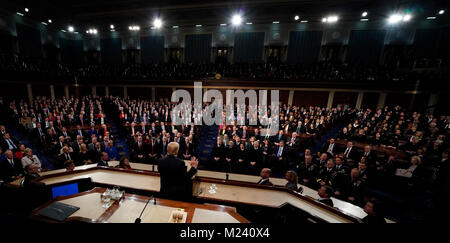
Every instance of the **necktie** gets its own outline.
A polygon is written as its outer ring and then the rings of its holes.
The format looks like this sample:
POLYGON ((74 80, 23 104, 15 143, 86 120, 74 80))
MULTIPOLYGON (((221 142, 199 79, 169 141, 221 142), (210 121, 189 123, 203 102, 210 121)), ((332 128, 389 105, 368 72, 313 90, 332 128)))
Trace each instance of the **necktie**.
POLYGON ((166 147, 164 142, 163 147, 163 153, 165 156, 166 152, 166 147))
POLYGON ((9 161, 12 167, 15 167, 14 162, 12 159, 9 159, 9 161))
POLYGON ((16 149, 17 148, 13 142, 9 139, 7 140, 10 147, 10 148, 13 147, 11 148, 16 149))
POLYGON ((190 154, 189 153, 189 143, 187 143, 186 151, 186 155, 190 154))
POLYGON ((328 149, 327 152, 331 152, 332 148, 332 144, 330 144, 328 149))
POLYGON ((351 149, 347 148, 345 153, 345 157, 348 158, 348 153, 349 155, 350 150, 351 149))
POLYGON ((282 151, 282 147, 279 147, 279 150, 277 156, 278 158, 281 157, 282 151))

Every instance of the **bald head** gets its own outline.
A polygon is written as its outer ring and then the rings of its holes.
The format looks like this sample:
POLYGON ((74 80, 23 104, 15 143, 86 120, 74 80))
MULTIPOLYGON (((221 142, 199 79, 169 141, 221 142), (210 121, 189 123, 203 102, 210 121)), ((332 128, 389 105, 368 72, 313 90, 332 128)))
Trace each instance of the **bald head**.
POLYGON ((179 148, 179 144, 176 142, 170 142, 167 147, 167 154, 177 156, 178 154, 179 148))

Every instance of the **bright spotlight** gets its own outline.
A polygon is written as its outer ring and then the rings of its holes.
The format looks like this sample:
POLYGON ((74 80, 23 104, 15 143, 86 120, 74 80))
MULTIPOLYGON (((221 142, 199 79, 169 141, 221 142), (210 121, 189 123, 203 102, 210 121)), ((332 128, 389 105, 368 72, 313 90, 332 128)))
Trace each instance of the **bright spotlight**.
POLYGON ((110 25, 110 29, 114 29, 116 27, 114 25, 110 25))
POLYGON ((393 24, 395 24, 399 22, 403 19, 403 16, 402 16, 398 14, 395 14, 391 15, 388 19, 388 23, 393 24))
POLYGON ((240 25, 242 21, 242 17, 239 15, 237 14, 233 16, 231 21, 234 26, 238 26, 240 25))
POLYGON ((368 14, 365 10, 362 14, 362 17, 366 17, 368 14))
POLYGON ((409 14, 405 15, 404 15, 402 19, 404 22, 410 21, 409 20, 413 17, 409 14))
POLYGON ((328 22, 333 23, 333 22, 337 22, 338 21, 338 17, 336 16, 329 16, 328 18, 328 22))
POLYGON ((162 20, 158 18, 156 18, 153 22, 153 26, 158 29, 162 27, 162 20))
POLYGON ((322 22, 327 23, 333 23, 337 22, 339 18, 336 16, 329 16, 327 17, 322 19, 322 22))
POLYGON ((74 32, 74 27, 73 26, 69 26, 68 29, 69 32, 74 32))
POLYGON ((27 8, 24 9, 25 12, 29 12, 29 9, 27 8))
POLYGON ((52 23, 52 20, 50 19, 48 19, 48 23, 52 23))
POLYGON ((443 9, 438 12, 440 15, 441 15, 445 13, 445 9, 444 11, 443 9))
POLYGON ((294 20, 297 20, 295 21, 299 20, 299 16, 297 14, 294 18, 294 20))

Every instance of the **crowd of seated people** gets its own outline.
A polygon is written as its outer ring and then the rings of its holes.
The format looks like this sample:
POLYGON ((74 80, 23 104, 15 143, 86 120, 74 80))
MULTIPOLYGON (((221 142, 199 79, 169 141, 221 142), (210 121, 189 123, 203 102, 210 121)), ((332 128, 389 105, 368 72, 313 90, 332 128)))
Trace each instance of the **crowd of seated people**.
POLYGON ((321 186, 328 186, 333 189, 335 197, 348 201, 362 207, 369 196, 368 189, 379 189, 383 191, 399 192, 404 194, 419 195, 426 193, 432 193, 442 188, 450 173, 449 160, 448 162, 450 121, 449 117, 441 117, 437 119, 431 115, 423 116, 416 112, 412 113, 403 112, 400 107, 390 108, 386 107, 373 112, 369 110, 361 110, 357 112, 355 117, 336 137, 329 140, 317 154, 313 154, 309 148, 305 150, 304 155, 300 157, 297 172, 299 183, 318 190, 321 186), (390 147, 397 151, 406 151, 406 158, 400 158, 398 153, 388 154, 384 150, 374 151, 375 146, 382 148, 390 147))
MULTIPOLYGON (((101 153, 105 152, 112 159, 118 159, 117 150, 114 144, 114 140, 109 132, 104 111, 103 99, 99 97, 86 96, 81 98, 63 98, 52 100, 41 97, 34 99, 32 103, 21 101, 11 101, 9 104, 9 115, 19 126, 20 130, 27 136, 34 146, 44 152, 45 155, 49 157, 55 168, 65 168, 64 165, 67 160, 72 160, 78 166, 92 163, 96 163, 100 161, 101 153)), ((23 150, 23 146, 17 145, 18 151, 23 150)), ((23 152, 27 153, 26 148, 23 152)))
MULTIPOLYGON (((250 118, 237 116, 231 125, 223 124, 218 127, 218 135, 206 168, 226 172, 259 175, 263 168, 278 174, 286 174, 287 188, 301 191, 296 182, 307 187, 321 191, 324 200, 331 196, 350 202, 361 207, 365 206, 371 194, 368 189, 395 190, 415 194, 426 193, 432 190, 439 190, 450 174, 449 160, 450 116, 435 117, 414 112, 406 112, 400 107, 387 107, 373 111, 369 109, 304 107, 281 105, 280 109, 278 134, 264 137, 261 132, 268 127, 258 121, 257 125, 238 125, 238 121, 242 119, 248 124, 250 118), (316 140, 336 126, 344 126, 341 130, 318 150, 314 147, 316 140)), ((9 103, 9 114, 35 139, 35 143, 49 151, 55 158, 54 167, 71 169, 75 165, 95 163, 107 167, 109 159, 120 160, 120 168, 131 168, 129 161, 155 164, 157 159, 166 156, 168 142, 180 143, 178 158, 187 160, 199 156, 198 146, 203 127, 189 123, 175 125, 171 115, 177 104, 139 99, 112 97, 89 97, 77 98, 53 100, 37 99, 30 104, 22 101, 9 103), (131 151, 130 158, 123 158, 119 155, 105 123, 104 106, 107 102, 116 109, 113 115, 125 130, 131 151), (98 131, 94 125, 103 125, 98 131), (86 120, 84 114, 90 114, 86 120)), ((32 171, 42 169, 39 160, 31 150, 12 137, 2 125, 1 130, 2 168, 14 164, 15 172, 1 177, 5 182, 23 174, 26 167, 32 171)), ((238 114, 240 109, 251 108, 246 105, 236 105, 233 110, 238 114)), ((228 117, 226 108, 221 116, 228 117)))
POLYGON ((128 142, 128 146, 131 150, 131 160, 135 162, 156 164, 157 159, 167 156, 167 145, 171 142, 178 142, 180 146, 178 157, 184 160, 188 160, 192 157, 198 157, 198 153, 197 149, 200 136, 202 131, 201 126, 197 126, 192 123, 188 124, 176 125, 172 121, 171 113, 175 105, 173 103, 145 100, 125 99, 117 97, 110 97, 110 101, 115 105, 117 112, 117 118, 126 132, 128 142))
POLYGON ((425 83, 448 79, 450 73, 444 69, 439 71, 403 71, 393 68, 389 65, 373 65, 357 63, 347 63, 323 61, 313 63, 291 64, 279 62, 243 63, 182 63, 178 62, 143 64, 120 64, 114 65, 100 64, 73 65, 26 58, 16 54, 0 54, 0 74, 7 79, 15 80, 33 77, 33 79, 58 78, 63 81, 72 80, 76 77, 79 82, 102 81, 143 80, 194 80, 209 77, 214 77, 217 73, 226 78, 238 78, 250 80, 287 80, 351 82, 361 81, 368 82, 404 82, 421 80, 425 83))
POLYGON ((264 136, 262 132, 266 127, 261 125, 253 126, 221 125, 219 129, 219 135, 217 138, 211 154, 210 163, 214 169, 225 172, 242 173, 257 175, 262 168, 269 168, 276 173, 283 173, 296 166, 299 153, 308 147, 312 146, 316 138, 323 134, 330 128, 338 122, 343 122, 353 113, 352 109, 345 110, 340 108, 334 108, 330 109, 317 107, 303 107, 283 105, 280 109, 279 129, 275 135, 271 136, 264 136))
POLYGON ((24 144, 20 142, 17 138, 13 137, 4 125, 0 125, 0 131, 1 135, 0 142, 0 183, 7 183, 12 181, 23 176, 27 175, 27 168, 32 165, 37 171, 41 171, 43 168, 40 160, 33 152, 31 148, 26 148, 24 144))

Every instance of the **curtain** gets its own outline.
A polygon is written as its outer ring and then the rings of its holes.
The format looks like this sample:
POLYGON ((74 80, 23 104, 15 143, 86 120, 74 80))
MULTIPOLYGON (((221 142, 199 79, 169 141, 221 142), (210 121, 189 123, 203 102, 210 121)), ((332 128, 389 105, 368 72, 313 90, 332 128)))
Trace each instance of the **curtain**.
POLYGON ((304 62, 314 62, 318 60, 321 45, 322 35, 322 31, 291 31, 290 34, 288 49, 288 53, 287 59, 288 63, 293 64, 304 62))
POLYGON ((379 59, 384 43, 386 32, 385 30, 353 30, 350 34, 349 42, 348 47, 347 61, 351 62, 372 63, 377 63, 379 59))
POLYGON ((163 62, 164 60, 164 36, 144 36, 146 37, 141 37, 141 59, 142 63, 152 63, 163 62))
POLYGON ((60 45, 61 55, 61 59, 63 63, 76 64, 81 64, 84 62, 83 57, 83 40, 69 40, 61 38, 59 39, 60 45))
POLYGON ((22 24, 16 23, 16 27, 19 47, 20 53, 25 56, 34 58, 38 58, 42 57, 41 38, 40 31, 31 27, 22 24))
POLYGON ((414 39, 413 48, 413 56, 415 59, 426 58, 436 58, 438 48, 437 48, 440 37, 440 30, 438 29, 417 29, 416 32, 414 39))
POLYGON ((249 32, 247 33, 238 33, 235 35, 234 50, 234 62, 238 63, 243 62, 261 62, 263 53, 264 45, 264 32, 249 32))
POLYGON ((120 38, 110 38, 106 39, 101 39, 100 41, 101 53, 102 63, 105 64, 121 64, 122 62, 122 43, 120 38))
POLYGON ((210 63, 211 54, 212 34, 197 34, 195 35, 185 35, 185 61, 189 62, 200 63, 198 62, 205 63, 210 63))

